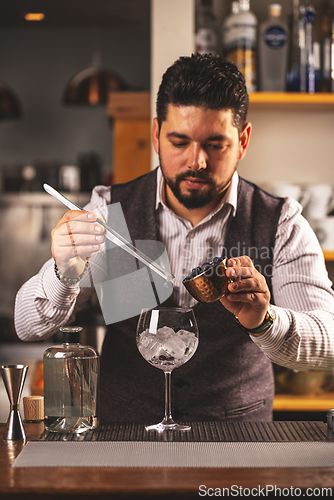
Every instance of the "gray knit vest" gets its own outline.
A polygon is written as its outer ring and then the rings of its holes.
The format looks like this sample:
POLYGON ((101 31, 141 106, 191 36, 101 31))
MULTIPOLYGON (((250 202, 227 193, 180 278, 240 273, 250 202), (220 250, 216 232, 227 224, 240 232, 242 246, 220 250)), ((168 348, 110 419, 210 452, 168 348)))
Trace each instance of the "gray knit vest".
MULTIPOLYGON (((172 372, 172 403, 173 415, 178 421, 271 420, 274 391, 273 371, 271 362, 236 323, 233 315, 218 302, 211 304, 196 303, 194 310, 200 333, 198 349, 190 361, 172 372)), ((101 358, 101 422, 135 422, 156 423, 162 419, 164 408, 164 373, 146 362, 137 349, 135 338, 138 316, 109 326, 103 346, 101 358)), ((274 241, 283 200, 271 196, 247 181, 239 179, 237 214, 230 217, 226 240, 224 244, 226 256, 249 254, 256 267, 266 278, 271 291, 271 271, 274 241)), ((132 240, 153 240, 157 238, 157 226, 155 212, 156 182, 156 172, 154 171, 129 183, 111 187, 112 203, 120 201, 132 240)), ((177 305, 169 298, 163 305, 177 305)))

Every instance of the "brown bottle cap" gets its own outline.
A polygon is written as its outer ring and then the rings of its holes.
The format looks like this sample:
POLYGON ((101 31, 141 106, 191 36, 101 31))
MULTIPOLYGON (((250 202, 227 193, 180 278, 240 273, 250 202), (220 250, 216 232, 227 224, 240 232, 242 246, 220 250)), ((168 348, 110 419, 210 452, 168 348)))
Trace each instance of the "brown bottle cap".
POLYGON ((34 395, 32 396, 28 396, 23 398, 24 413, 25 420, 30 422, 35 421, 40 421, 44 419, 44 398, 41 396, 34 395))

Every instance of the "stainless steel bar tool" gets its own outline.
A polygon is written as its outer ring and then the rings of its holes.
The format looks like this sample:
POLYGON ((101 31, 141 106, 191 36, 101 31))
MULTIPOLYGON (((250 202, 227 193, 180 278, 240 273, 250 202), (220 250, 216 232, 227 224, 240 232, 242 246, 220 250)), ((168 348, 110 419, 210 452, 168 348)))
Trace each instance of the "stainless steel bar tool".
MULTIPOLYGON (((172 281, 174 278, 173 274, 168 271, 141 252, 112 228, 105 223, 102 219, 98 218, 96 222, 103 226, 105 229, 105 236, 111 241, 140 261, 161 277, 168 281, 172 281)), ((57 199, 71 210, 84 210, 83 208, 73 203, 56 190, 47 184, 42 185, 46 192, 57 199)))
POLYGON ((3 439, 7 441, 26 440, 26 436, 19 409, 20 400, 27 373, 29 367, 25 365, 19 364, 17 365, 3 365, 0 369, 1 373, 8 396, 10 404, 10 411, 3 437, 3 439))

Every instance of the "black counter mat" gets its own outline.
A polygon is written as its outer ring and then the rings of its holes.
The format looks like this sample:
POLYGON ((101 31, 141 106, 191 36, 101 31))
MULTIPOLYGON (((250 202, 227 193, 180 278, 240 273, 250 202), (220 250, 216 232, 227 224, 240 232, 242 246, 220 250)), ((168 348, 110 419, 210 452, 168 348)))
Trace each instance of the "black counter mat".
POLYGON ((327 434, 327 426, 321 421, 277 421, 273 422, 192 422, 190 431, 183 432, 177 431, 169 431, 162 433, 145 430, 145 424, 135 423, 117 423, 101 424, 98 429, 84 433, 80 435, 71 433, 66 434, 44 431, 38 440, 47 441, 150 441, 191 442, 296 442, 319 441, 333 441, 333 436, 330 430, 327 434))

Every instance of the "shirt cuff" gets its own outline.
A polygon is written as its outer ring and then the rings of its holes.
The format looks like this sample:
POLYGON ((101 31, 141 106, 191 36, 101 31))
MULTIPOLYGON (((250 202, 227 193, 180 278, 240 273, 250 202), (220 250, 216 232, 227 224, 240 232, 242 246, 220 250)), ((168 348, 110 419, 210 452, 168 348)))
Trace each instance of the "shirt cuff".
POLYGON ((290 328, 290 321, 289 317, 284 309, 276 306, 271 306, 277 316, 272 326, 266 331, 262 334, 257 336, 252 336, 250 333, 250 337, 254 343, 260 347, 264 352, 271 352, 279 350, 284 343, 286 339, 286 335, 290 328))
POLYGON ((80 292, 80 288, 76 285, 66 285, 60 282, 60 281, 56 276, 54 270, 54 263, 52 260, 52 265, 48 266, 45 271, 43 278, 43 286, 47 299, 49 299, 54 306, 58 308, 66 309, 70 308, 80 292))

